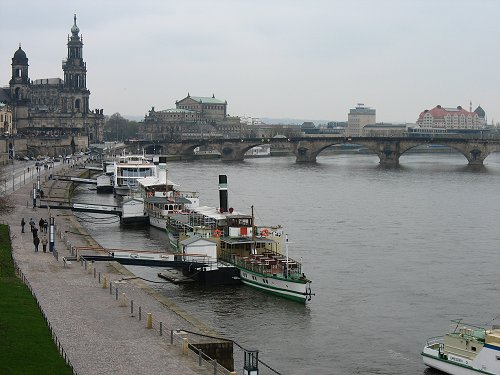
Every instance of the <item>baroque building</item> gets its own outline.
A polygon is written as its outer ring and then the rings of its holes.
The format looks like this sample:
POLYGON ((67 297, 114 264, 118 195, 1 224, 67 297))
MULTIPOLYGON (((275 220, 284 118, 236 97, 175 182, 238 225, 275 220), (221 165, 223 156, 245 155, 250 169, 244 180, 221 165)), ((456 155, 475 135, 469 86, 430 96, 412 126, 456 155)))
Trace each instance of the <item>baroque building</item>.
POLYGON ((187 97, 175 102, 177 107, 158 111, 153 107, 145 117, 144 121, 139 125, 139 133, 141 138, 145 140, 176 140, 211 137, 226 137, 230 138, 243 136, 246 132, 246 126, 242 124, 239 117, 227 115, 227 101, 215 98, 215 94, 210 97, 204 97, 192 96, 188 93, 187 97))
POLYGON ((64 79, 58 78, 46 78, 33 80, 29 79, 29 67, 27 55, 20 46, 12 58, 12 73, 9 87, 0 88, 0 101, 8 105, 12 112, 13 132, 21 136, 53 138, 62 137, 77 137, 82 147, 81 140, 86 138, 88 143, 102 142, 103 136, 104 115, 102 109, 90 110, 89 100, 90 92, 87 88, 86 81, 87 68, 83 56, 83 37, 79 34, 80 30, 77 25, 75 14, 71 34, 67 41, 67 57, 62 64, 64 79))

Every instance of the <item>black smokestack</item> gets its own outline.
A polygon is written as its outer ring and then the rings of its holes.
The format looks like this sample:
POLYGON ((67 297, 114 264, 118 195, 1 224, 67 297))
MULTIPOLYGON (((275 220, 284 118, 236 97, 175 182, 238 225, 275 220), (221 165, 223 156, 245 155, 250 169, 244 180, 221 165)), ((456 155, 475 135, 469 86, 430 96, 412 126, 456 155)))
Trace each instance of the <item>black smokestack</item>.
POLYGON ((227 212, 228 210, 228 202, 227 181, 227 176, 225 175, 219 175, 219 189, 220 207, 221 213, 223 212, 227 212))

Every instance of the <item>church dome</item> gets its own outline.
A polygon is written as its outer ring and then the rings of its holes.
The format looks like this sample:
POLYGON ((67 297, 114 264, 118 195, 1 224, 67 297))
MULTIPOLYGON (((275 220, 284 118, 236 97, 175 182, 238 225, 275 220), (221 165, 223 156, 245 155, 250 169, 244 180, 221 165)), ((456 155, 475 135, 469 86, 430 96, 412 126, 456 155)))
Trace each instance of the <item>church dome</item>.
POLYGON ((13 59, 12 58, 13 63, 18 64, 27 64, 28 60, 26 54, 22 49, 20 45, 18 49, 14 54, 13 59))

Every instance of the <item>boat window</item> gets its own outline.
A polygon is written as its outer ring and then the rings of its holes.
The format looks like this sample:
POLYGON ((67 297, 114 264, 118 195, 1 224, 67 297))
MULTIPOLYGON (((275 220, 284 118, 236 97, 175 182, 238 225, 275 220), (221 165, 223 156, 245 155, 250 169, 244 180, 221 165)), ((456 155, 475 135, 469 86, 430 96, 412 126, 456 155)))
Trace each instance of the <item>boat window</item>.
POLYGON ((475 352, 476 351, 476 347, 474 345, 473 347, 472 345, 471 350, 475 352))

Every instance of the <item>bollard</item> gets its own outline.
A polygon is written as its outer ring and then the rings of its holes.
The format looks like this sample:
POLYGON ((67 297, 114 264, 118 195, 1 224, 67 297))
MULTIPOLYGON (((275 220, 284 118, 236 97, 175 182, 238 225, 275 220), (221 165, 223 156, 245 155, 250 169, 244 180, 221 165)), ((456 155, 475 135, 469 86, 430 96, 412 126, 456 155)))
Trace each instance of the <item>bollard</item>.
POLYGON ((187 355, 188 353, 188 340, 187 338, 183 338, 182 343, 182 348, 181 346, 182 353, 183 355, 187 355))
POLYGON ((127 307, 127 301, 125 293, 122 293, 120 297, 119 304, 120 307, 127 307))
POLYGON ((152 329, 152 313, 147 313, 147 323, 146 328, 148 329, 152 329))
POLYGON ((163 332, 162 323, 162 322, 159 322, 159 333, 161 337, 163 332))
POLYGON ((171 330, 170 342, 171 346, 173 344, 174 330, 171 330))
POLYGON ((141 314, 142 310, 141 312, 141 306, 139 306, 138 311, 139 315, 138 316, 140 322, 142 317, 141 314))
POLYGON ((85 260, 84 263, 84 269, 87 270, 87 260, 85 260))
POLYGON ((198 349, 198 365, 201 366, 202 366, 202 350, 200 348, 196 348, 198 349))
POLYGON ((131 313, 133 317, 133 304, 134 304, 132 299, 131 302, 131 313))
POLYGON ((96 277, 96 270, 94 267, 93 272, 93 276, 95 280, 96 277))
POLYGON ((115 287, 115 300, 118 300, 118 289, 119 288, 115 287))
POLYGON ((109 290, 111 296, 112 294, 112 281, 110 281, 109 286, 109 290))
POLYGON ((99 272, 98 275, 98 283, 101 283, 101 272, 99 272))
POLYGON ((106 276, 103 276, 102 288, 105 289, 107 289, 107 280, 106 276))

